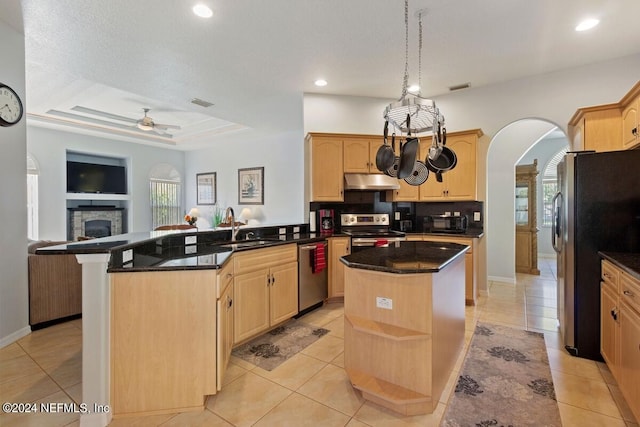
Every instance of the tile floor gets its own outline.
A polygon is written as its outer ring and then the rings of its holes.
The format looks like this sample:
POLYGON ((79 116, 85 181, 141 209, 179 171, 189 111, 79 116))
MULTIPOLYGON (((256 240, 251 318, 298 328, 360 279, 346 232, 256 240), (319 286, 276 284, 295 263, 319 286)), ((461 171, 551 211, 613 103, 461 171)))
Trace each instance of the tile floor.
MULTIPOLYGON (((112 422, 112 426, 363 426, 438 426, 445 409, 467 349, 461 355, 446 389, 434 414, 410 417, 401 417, 376 405, 364 401, 350 385, 343 367, 343 309, 341 304, 330 304, 305 316, 305 322, 331 329, 330 333, 271 372, 265 371, 238 359, 233 359, 226 373, 225 386, 220 393, 207 399, 205 410, 197 412, 117 419, 112 422)), ((606 365, 570 356, 563 350, 557 333, 556 304, 555 259, 540 259, 541 276, 517 275, 517 285, 490 282, 489 297, 481 297, 477 305, 466 309, 467 346, 477 320, 544 332, 563 426, 617 426, 638 427, 606 365)), ((0 402, 81 402, 81 319, 37 331, 0 350, 0 402)), ((78 414, 19 415, 0 413, 0 423, 3 427, 16 426, 79 426, 78 414)))

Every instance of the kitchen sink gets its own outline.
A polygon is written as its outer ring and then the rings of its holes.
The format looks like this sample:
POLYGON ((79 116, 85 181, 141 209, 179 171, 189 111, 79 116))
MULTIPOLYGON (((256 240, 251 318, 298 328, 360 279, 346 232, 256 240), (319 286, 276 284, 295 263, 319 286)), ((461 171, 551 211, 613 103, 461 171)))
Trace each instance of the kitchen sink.
POLYGON ((279 240, 272 240, 258 239, 256 240, 241 241, 237 241, 234 243, 226 243, 219 246, 228 248, 237 249, 252 247, 259 246, 275 242, 279 240))

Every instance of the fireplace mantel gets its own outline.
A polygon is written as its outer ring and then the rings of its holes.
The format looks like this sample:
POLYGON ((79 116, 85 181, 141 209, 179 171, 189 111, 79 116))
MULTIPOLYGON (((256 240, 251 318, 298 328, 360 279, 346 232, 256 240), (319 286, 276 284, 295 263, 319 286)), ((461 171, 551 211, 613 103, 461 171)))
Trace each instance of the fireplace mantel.
POLYGON ((75 242, 80 237, 104 237, 123 233, 123 220, 124 208, 112 206, 81 206, 73 208, 68 208, 68 239, 75 242), (92 227, 91 224, 99 224, 99 227, 92 227))

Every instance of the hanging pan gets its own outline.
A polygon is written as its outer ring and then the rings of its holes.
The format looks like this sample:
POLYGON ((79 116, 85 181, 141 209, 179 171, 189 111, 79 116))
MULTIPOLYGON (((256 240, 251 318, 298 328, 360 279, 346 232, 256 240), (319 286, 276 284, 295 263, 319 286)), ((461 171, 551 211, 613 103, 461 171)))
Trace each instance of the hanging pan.
POLYGON ((442 173, 443 173, 452 169, 456 166, 457 162, 457 157, 454 151, 447 147, 442 146, 442 151, 438 157, 434 160, 431 160, 428 156, 426 160, 426 165, 429 170, 430 171, 436 174, 436 179, 438 182, 442 182, 442 173))
POLYGON ((406 125, 407 123, 408 134, 405 143, 401 146, 400 161, 397 176, 398 179, 403 179, 411 175, 415 166, 416 159, 419 146, 419 142, 418 138, 411 137, 410 120, 410 115, 407 113, 406 125))
POLYGON ((429 150, 428 155, 428 159, 434 160, 437 159, 442 151, 442 139, 441 122, 438 120, 436 127, 433 133, 432 144, 429 150))
POLYGON ((384 130, 384 139, 383 144, 378 150, 376 156, 376 165, 379 171, 385 171, 393 165, 395 157, 394 149, 389 145, 387 140, 388 134, 388 121, 385 121, 384 130))
POLYGON ((414 168, 410 175, 403 180, 413 186, 417 186, 421 185, 426 182, 429 176, 429 170, 424 162, 420 161, 421 160, 416 160, 414 168))
MULTIPOLYGON (((399 166, 400 158, 399 156, 394 156, 394 159, 391 166, 384 171, 385 174, 392 177, 396 178, 399 166)), ((395 153, 395 133, 393 133, 391 139, 391 144, 393 152, 395 153)))

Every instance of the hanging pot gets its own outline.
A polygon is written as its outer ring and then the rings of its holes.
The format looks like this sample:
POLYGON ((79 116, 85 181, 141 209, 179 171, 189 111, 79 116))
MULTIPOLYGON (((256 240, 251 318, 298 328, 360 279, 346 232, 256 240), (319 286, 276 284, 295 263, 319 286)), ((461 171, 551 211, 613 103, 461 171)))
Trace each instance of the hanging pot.
POLYGON ((424 162, 417 160, 415 163, 414 169, 408 177, 404 178, 404 181, 413 186, 418 186, 422 184, 427 181, 429 174, 429 170, 424 162))
POLYGON ((441 124, 439 120, 436 126, 436 130, 434 130, 433 135, 432 144, 429 149, 428 156, 429 159, 433 160, 437 159, 440 155, 442 151, 441 134, 441 124))
POLYGON ((384 139, 383 144, 378 150, 376 157, 376 165, 378 169, 383 172, 393 165, 395 156, 394 150, 395 149, 388 145, 387 136, 388 138, 388 121, 385 121, 384 130, 384 139))
MULTIPOLYGON (((385 170, 384 173, 389 176, 396 178, 397 176, 397 172, 399 167, 400 157, 398 156, 394 156, 394 159, 390 167, 385 170)), ((395 155, 395 133, 392 134, 391 143, 392 149, 395 155)))
POLYGON ((442 147, 442 151, 436 159, 432 160, 427 157, 426 161, 426 165, 428 169, 432 172, 436 174, 436 179, 438 182, 442 182, 442 173, 443 173, 452 169, 456 166, 457 162, 457 157, 454 151, 447 147, 442 147))
POLYGON ((406 122, 408 130, 407 138, 400 151, 400 160, 397 177, 399 179, 403 179, 411 175, 415 165, 419 143, 418 138, 411 137, 410 120, 410 115, 407 114, 406 122))

